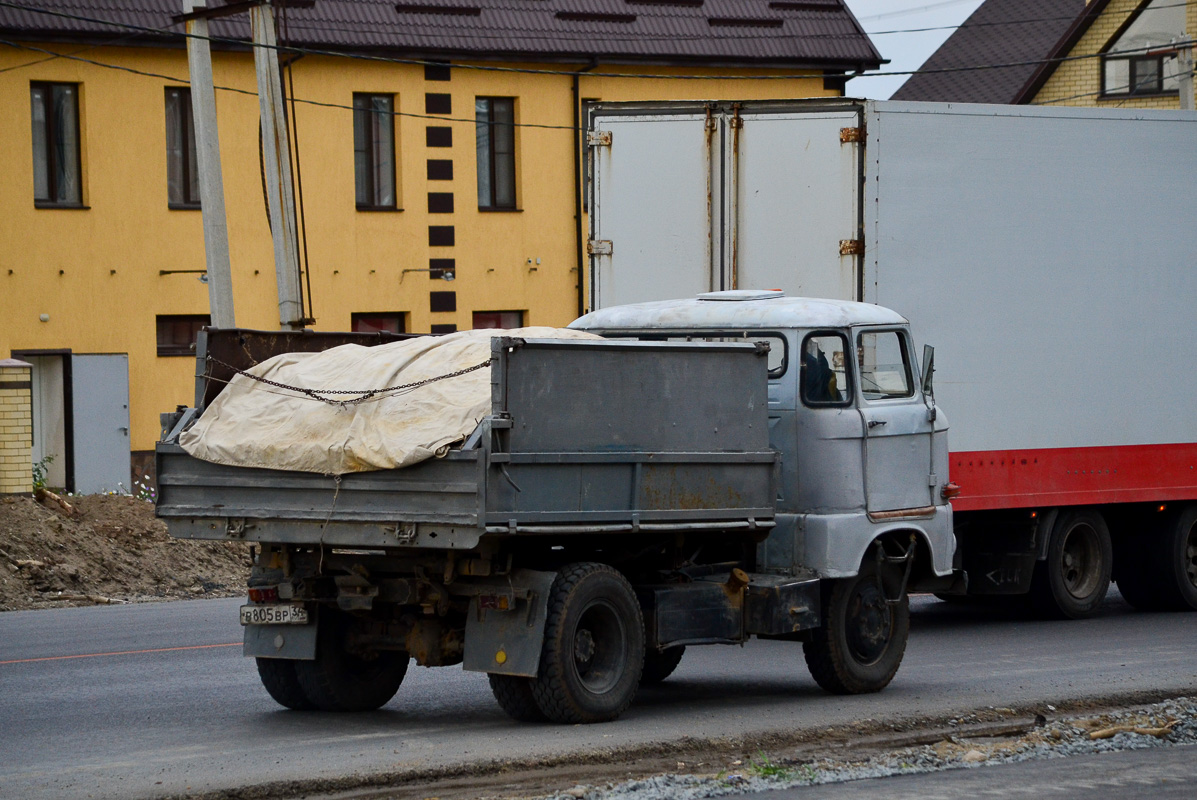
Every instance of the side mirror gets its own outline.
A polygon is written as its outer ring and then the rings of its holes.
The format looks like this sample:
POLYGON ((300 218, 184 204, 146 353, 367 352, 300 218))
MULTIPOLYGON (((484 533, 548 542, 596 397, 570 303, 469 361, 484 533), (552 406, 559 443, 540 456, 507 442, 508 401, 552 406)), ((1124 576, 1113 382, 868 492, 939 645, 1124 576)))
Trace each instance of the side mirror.
POLYGON ((934 348, 929 345, 924 345, 921 370, 922 382, 921 386, 924 396, 933 396, 934 352, 934 348))

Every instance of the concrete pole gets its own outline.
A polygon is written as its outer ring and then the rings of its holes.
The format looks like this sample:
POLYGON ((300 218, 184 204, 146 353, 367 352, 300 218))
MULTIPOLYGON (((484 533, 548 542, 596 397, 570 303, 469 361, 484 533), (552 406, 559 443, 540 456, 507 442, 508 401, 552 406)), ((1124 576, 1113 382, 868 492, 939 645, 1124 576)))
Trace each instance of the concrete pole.
MULTIPOLYGON (((187 22, 189 69, 191 88, 192 115, 195 129, 197 166, 200 192, 211 322, 217 328, 236 328, 221 164, 214 95, 214 87, 207 19, 197 18, 187 22)), ((182 0, 184 14, 205 7, 205 0, 182 0)))
POLYGON ((1186 35, 1183 44, 1177 51, 1177 63, 1179 74, 1179 97, 1181 110, 1194 110, 1193 61, 1193 40, 1186 35))
POLYGON ((250 8, 260 110, 263 153, 269 215, 274 247, 280 325, 283 330, 301 330, 303 326, 300 290, 295 210, 287 125, 285 119, 272 7, 268 2, 250 8))

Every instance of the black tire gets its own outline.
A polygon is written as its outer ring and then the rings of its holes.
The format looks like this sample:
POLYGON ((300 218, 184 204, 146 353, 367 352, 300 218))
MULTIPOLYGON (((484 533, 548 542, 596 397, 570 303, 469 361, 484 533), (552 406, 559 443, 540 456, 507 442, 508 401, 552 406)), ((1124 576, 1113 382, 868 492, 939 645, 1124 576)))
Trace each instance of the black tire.
POLYGON ((1031 588, 1032 603, 1037 613, 1050 618, 1084 619, 1093 616, 1103 602, 1109 586, 1113 559, 1111 539, 1107 525, 1101 514, 1090 508, 1062 512, 1053 526, 1046 561, 1037 562, 1031 588))
POLYGON ((317 656, 315 660, 294 662, 298 683, 309 700, 320 710, 341 712, 374 710, 384 705, 395 695, 405 676, 410 658, 405 651, 379 651, 366 657, 351 654, 344 646, 348 619, 340 615, 327 614, 320 621, 321 626, 317 642, 317 656))
POLYGON ((532 686, 533 678, 488 673, 488 677, 492 693, 503 710, 513 719, 523 722, 544 722, 547 718, 537 705, 532 686))
POLYGON ((1157 607, 1161 610, 1184 611, 1197 610, 1197 506, 1190 506, 1163 520, 1147 554, 1147 572, 1158 588, 1157 607))
POLYGON ((262 683, 272 698, 281 705, 291 710, 313 710, 317 707, 308 698, 297 680, 294 660, 256 657, 258 672, 262 683))
POLYGON ((531 684, 537 705, 549 720, 561 723, 589 723, 613 720, 629 707, 638 687, 644 661, 644 630, 641 610, 631 586, 621 574, 606 564, 584 562, 567 565, 558 573, 551 590, 538 677, 531 684))
POLYGON ((658 684, 667 679, 675 670, 679 664, 685 652, 685 645, 680 645, 660 651, 650 649, 646 651, 640 683, 641 686, 658 684))
POLYGON ((905 591, 897 604, 888 604, 871 557, 867 556, 859 574, 852 578, 829 581, 830 587, 824 594, 823 626, 812 631, 812 638, 803 645, 805 659, 812 676, 821 687, 834 694, 854 694, 876 692, 888 685, 901 665, 909 632, 909 604, 905 591))

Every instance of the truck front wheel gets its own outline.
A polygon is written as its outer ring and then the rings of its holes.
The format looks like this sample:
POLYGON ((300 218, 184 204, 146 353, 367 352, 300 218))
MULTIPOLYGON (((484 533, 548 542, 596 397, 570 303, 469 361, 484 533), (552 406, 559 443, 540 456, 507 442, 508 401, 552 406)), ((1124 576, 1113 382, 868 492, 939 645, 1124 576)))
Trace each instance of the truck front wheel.
POLYGON ((316 708, 326 711, 364 711, 377 709, 388 702, 396 693, 405 676, 410 658, 408 653, 400 651, 377 651, 368 655, 351 653, 346 646, 347 619, 340 615, 330 614, 321 620, 315 660, 293 661, 298 683, 306 696, 316 708))
POLYGON ((1109 530, 1101 514, 1089 509, 1061 512, 1052 529, 1046 560, 1037 563, 1032 583, 1032 601, 1039 612, 1049 617, 1079 619, 1093 616, 1105 598, 1110 582, 1113 556, 1109 530))
POLYGON ((538 678, 531 683, 536 704, 549 720, 561 723, 592 723, 615 719, 631 704, 638 686, 644 661, 644 639, 642 613, 632 587, 618 571, 604 564, 585 562, 568 565, 559 572, 551 588, 538 678))
POLYGON ((898 602, 888 602, 875 564, 867 558, 858 575, 852 578, 829 581, 831 585, 824 597, 824 623, 803 646, 807 665, 816 682, 827 691, 837 694, 852 694, 876 692, 888 685, 898 670, 903 657, 909 631, 909 604, 904 590, 898 602))

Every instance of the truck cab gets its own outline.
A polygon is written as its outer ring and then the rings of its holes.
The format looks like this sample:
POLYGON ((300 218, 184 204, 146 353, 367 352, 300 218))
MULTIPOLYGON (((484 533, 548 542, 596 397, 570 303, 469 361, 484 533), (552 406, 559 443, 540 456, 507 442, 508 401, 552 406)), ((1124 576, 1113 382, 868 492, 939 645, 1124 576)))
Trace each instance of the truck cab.
POLYGON ((908 320, 887 308, 858 302, 790 297, 779 291, 735 290, 705 293, 693 299, 651 302, 602 309, 581 317, 570 326, 609 337, 657 341, 765 341, 769 346, 769 445, 781 454, 777 524, 770 536, 758 545, 757 570, 788 575, 801 565, 824 578, 855 576, 871 544, 881 538, 891 538, 897 550, 919 541, 912 585, 933 588, 951 573, 954 545, 948 474, 947 419, 935 403, 931 387, 932 359, 917 361, 908 320))

